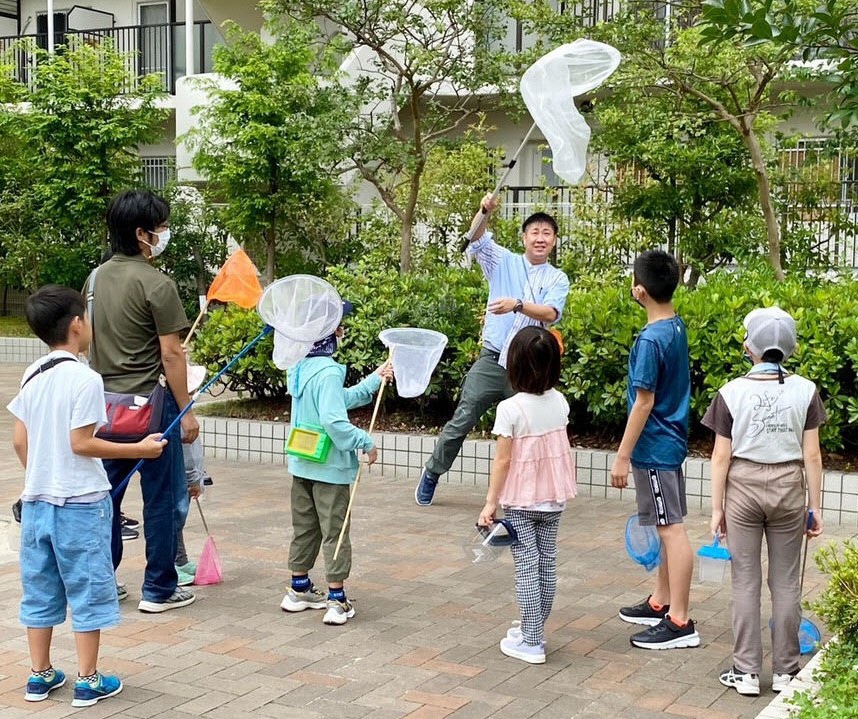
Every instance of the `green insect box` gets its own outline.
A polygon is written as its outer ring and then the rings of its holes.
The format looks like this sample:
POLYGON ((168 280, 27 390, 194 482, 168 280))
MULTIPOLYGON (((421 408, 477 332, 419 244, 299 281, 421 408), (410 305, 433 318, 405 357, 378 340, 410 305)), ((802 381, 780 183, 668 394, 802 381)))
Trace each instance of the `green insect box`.
POLYGON ((325 433, 322 427, 310 425, 297 425, 292 427, 286 442, 284 453, 310 461, 321 463, 325 462, 329 453, 332 443, 330 436, 325 433))

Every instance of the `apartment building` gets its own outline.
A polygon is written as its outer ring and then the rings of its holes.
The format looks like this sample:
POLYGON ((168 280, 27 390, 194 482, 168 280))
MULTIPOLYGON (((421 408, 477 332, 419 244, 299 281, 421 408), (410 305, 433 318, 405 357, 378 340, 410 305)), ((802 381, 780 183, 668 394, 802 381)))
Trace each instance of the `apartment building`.
MULTIPOLYGON (((84 0, 84 5, 71 0, 0 0, 0 51, 21 37, 30 37, 44 49, 64 43, 72 35, 93 43, 109 37, 118 49, 129 52, 132 74, 138 76, 154 72, 162 75, 167 107, 172 110, 160 143, 139 148, 145 181, 156 188, 174 177, 191 181, 201 180, 191 168, 191 158, 176 139, 194 123, 191 108, 206 101, 206 97, 185 78, 211 72, 213 49, 224 41, 220 28, 223 22, 231 19, 246 29, 260 32, 264 19, 254 0, 84 0)), ((802 136, 796 147, 784 152, 782 161, 784 168, 813 163, 841 188, 837 204, 858 220, 858 160, 846 154, 817 161, 824 138, 816 124, 813 109, 799 105, 781 129, 802 136)), ((510 213, 526 211, 540 187, 559 186, 558 212, 572 211, 571 199, 551 170, 549 149, 537 134, 525 148, 508 179, 505 206, 510 213)), ((586 24, 612 19, 619 9, 619 0, 587 0, 571 3, 553 0, 558 12, 575 12, 586 24)), ((496 128, 489 142, 510 152, 522 141, 530 122, 526 119, 515 121, 498 112, 487 119, 496 128)), ((583 182, 592 184, 592 191, 610 200, 610 181, 603 158, 592 157, 589 177, 583 182)), ((497 40, 507 49, 520 50, 530 47, 535 39, 529 36, 519 22, 508 22, 506 36, 497 40)), ((849 246, 832 246, 839 257, 858 267, 858 257, 852 239, 849 246)), ((659 18, 669 18, 671 3, 654 0, 650 10, 659 18)), ((16 69, 20 80, 27 82, 28 57, 19 53, 16 69)), ((830 229, 821 224, 816 230, 821 242, 842 242, 828 236, 830 229)), ((343 62, 346 72, 355 72, 349 63, 361 66, 361 58, 350 57, 343 62)), ((820 93, 823 87, 810 84, 803 89, 809 97, 820 93)), ((360 196, 368 200, 374 194, 368 187, 360 196)))

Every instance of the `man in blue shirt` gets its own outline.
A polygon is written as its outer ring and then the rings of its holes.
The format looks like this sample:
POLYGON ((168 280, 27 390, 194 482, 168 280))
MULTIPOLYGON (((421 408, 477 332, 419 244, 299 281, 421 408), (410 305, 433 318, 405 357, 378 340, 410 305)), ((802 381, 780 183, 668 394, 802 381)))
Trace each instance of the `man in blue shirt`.
POLYGON ((415 501, 421 506, 431 505, 440 475, 448 471, 459 452, 464 439, 488 409, 514 393, 507 379, 506 358, 510 341, 521 328, 531 325, 545 326, 560 321, 569 290, 569 281, 565 273, 549 264, 548 257, 556 245, 558 227, 555 220, 548 214, 539 212, 527 217, 522 226, 523 255, 515 254, 495 243, 486 228, 490 215, 498 206, 498 199, 490 193, 484 197, 471 225, 469 252, 477 260, 489 284, 489 294, 483 331, 483 347, 479 357, 469 371, 463 384, 459 403, 451 419, 442 430, 431 457, 427 462, 415 492, 415 501))
POLYGON ((640 254, 634 262, 631 297, 647 311, 647 323, 636 339, 630 353, 627 399, 629 412, 626 426, 611 473, 613 487, 626 488, 631 462, 640 525, 656 526, 662 545, 662 557, 653 594, 637 605, 621 608, 618 615, 625 621, 650 627, 630 637, 631 644, 640 648, 665 649, 699 646, 700 639, 688 611, 693 555, 683 520, 687 512, 682 465, 687 455, 687 436, 690 399, 690 377, 687 332, 682 319, 675 313, 672 298, 679 281, 677 260, 663 250, 652 250, 640 254))

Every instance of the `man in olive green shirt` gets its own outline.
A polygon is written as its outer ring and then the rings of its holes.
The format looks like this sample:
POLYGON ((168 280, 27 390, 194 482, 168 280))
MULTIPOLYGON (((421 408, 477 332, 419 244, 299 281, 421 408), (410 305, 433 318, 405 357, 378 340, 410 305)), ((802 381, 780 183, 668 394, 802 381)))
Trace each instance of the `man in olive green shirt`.
MULTIPOLYGON (((90 366, 103 377, 105 391, 149 395, 163 373, 168 387, 160 427, 163 431, 190 401, 187 388, 186 363, 180 335, 189 325, 174 282, 150 264, 163 251, 169 240, 169 207, 165 201, 148 191, 126 191, 115 197, 108 208, 107 221, 113 255, 87 279, 83 294, 93 297, 93 337, 90 350, 90 366)), ((140 469, 146 554, 146 567, 139 610, 146 612, 160 612, 190 604, 195 598, 192 593, 177 587, 177 574, 174 566, 179 496, 187 491, 181 442, 191 443, 199 434, 199 424, 190 410, 181 420, 181 436, 177 428, 167 435, 168 443, 159 459, 145 462, 140 469)), ((120 512, 124 488, 113 497, 112 553, 114 568, 119 566, 122 556, 120 512)), ((119 485, 135 464, 134 460, 103 460, 112 487, 119 485)))

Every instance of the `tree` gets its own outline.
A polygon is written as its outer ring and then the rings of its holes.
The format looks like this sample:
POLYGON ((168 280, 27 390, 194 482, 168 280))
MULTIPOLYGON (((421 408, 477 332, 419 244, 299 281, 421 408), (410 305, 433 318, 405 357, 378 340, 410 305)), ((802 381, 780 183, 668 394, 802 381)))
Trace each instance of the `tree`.
POLYGON ((343 132, 352 114, 350 97, 336 82, 334 56, 329 49, 316 56, 314 26, 272 22, 266 27, 276 40, 267 44, 258 33, 244 33, 234 23, 226 28, 230 44, 216 49, 213 68, 231 84, 210 80, 202 82, 212 102, 196 109, 200 123, 183 138, 195 154, 194 167, 209 180, 209 196, 223 203, 219 225, 252 250, 261 249, 265 256, 265 277, 269 283, 281 272, 313 271, 329 262, 337 240, 345 238, 351 213, 348 200, 337 184, 343 132))
POLYGON ((825 117, 831 127, 853 133, 858 132, 858 2, 854 0, 825 0, 819 5, 801 0, 706 0, 701 19, 703 37, 710 43, 741 42, 747 47, 767 44, 784 49, 793 58, 829 60, 834 66, 824 68, 814 74, 833 83, 831 109, 825 117))
POLYGON ((330 31, 325 37, 329 44, 341 48, 360 108, 349 131, 341 140, 348 167, 372 185, 400 225, 400 270, 407 273, 412 267, 412 240, 423 177, 433 151, 475 123, 481 111, 498 103, 498 95, 507 93, 508 67, 496 42, 502 33, 507 4, 506 0, 482 0, 478 2, 453 2, 446 0, 290 0, 269 0, 265 5, 271 13, 282 13, 307 27, 319 22, 330 31))
POLYGON ((650 240, 655 236, 675 253, 683 276, 692 287, 701 275, 738 255, 759 249, 765 241, 753 216, 756 181, 747 161, 743 143, 731 127, 712 116, 699 99, 679 90, 673 93, 651 90, 645 81, 641 87, 639 66, 629 63, 621 66, 613 80, 613 90, 597 103, 598 127, 591 142, 591 150, 609 156, 614 169, 612 214, 622 224, 641 219, 651 223, 650 240))
POLYGON ((81 286, 106 244, 104 217, 110 198, 120 190, 140 183, 139 145, 157 141, 168 112, 157 107, 162 94, 160 78, 155 75, 138 78, 128 71, 127 55, 117 52, 109 41, 94 46, 71 38, 52 55, 26 42, 12 50, 30 59, 31 74, 29 85, 6 78, 0 85, 0 98, 7 103, 0 110, 0 252, 5 281, 31 290, 46 281, 81 286))

